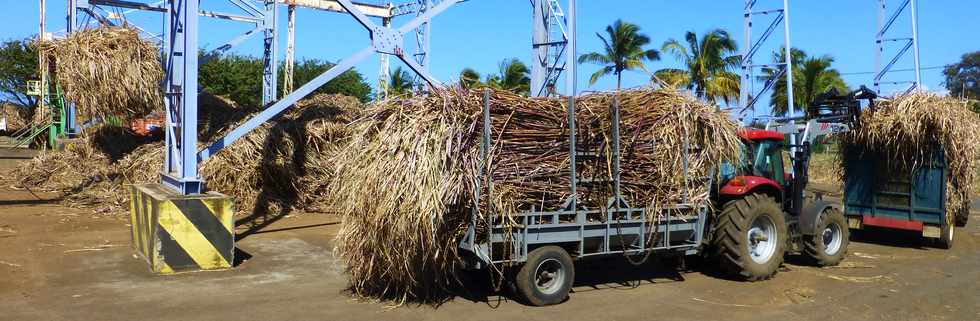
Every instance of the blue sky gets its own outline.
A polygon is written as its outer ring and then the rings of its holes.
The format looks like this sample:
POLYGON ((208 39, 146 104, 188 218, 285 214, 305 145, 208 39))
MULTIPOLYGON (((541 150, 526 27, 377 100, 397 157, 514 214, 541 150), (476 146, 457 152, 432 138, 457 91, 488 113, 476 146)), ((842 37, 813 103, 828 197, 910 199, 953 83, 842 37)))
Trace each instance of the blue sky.
MULTIPOLYGON (((436 77, 447 82, 454 80, 462 68, 471 67, 484 74, 497 71, 499 62, 507 57, 530 61, 531 12, 528 0, 470 0, 452 8, 433 21, 431 70, 436 77)), ((676 0, 620 1, 579 0, 579 53, 599 50, 601 45, 595 34, 617 19, 638 24, 651 39, 655 48, 669 38, 681 39, 686 31, 701 33, 717 28, 728 29, 742 47, 742 0, 676 0)), ((842 72, 850 86, 871 85, 872 74, 853 74, 874 71, 874 36, 877 23, 876 0, 790 0, 792 45, 814 55, 829 54, 836 59, 834 66, 842 72)), ((919 2, 921 66, 933 67, 957 62, 963 53, 980 50, 980 39, 966 30, 980 30, 980 1, 931 0, 919 2)), ((370 44, 366 31, 350 16, 301 8, 297 20, 297 53, 299 57, 337 61, 370 44)), ((2 0, 5 4, 5 26, 0 33, 0 39, 25 38, 37 32, 38 1, 2 0)), ((209 50, 252 27, 246 24, 202 18, 201 45, 209 50)), ((48 30, 64 30, 65 0, 48 0, 48 30)), ((599 67, 590 65, 580 65, 579 90, 601 90, 613 88, 615 84, 612 76, 588 88, 587 77, 599 67)), ((158 33, 162 27, 161 17, 153 13, 139 13, 128 16, 130 21, 158 33)), ((922 71, 923 83, 927 89, 942 90, 941 68, 922 71)), ((373 83, 377 79, 378 59, 374 57, 358 65, 357 70, 373 83)), ((261 40, 257 36, 233 51, 241 54, 260 55, 261 40)), ((628 71, 624 76, 624 86, 640 86, 648 83, 648 75, 628 71)), ((646 63, 649 70, 678 66, 679 62, 672 56, 664 55, 661 61, 646 63)), ((205 0, 201 7, 233 13, 236 9, 219 0, 205 0)), ((895 37, 910 34, 909 20, 902 17, 893 28, 895 37)), ((764 59, 783 42, 775 38, 771 45, 762 49, 764 59)), ((759 0, 759 9, 780 6, 779 0, 759 0)), ((280 14, 282 26, 281 49, 285 46, 285 8, 280 14)), ((768 23, 767 16, 756 20, 756 36, 768 23)), ((911 72, 898 72, 888 77, 895 79, 912 78, 911 72)), ((897 69, 911 68, 911 58, 899 62, 897 69)), ((394 26, 407 22, 409 18, 398 18, 394 26)), ((765 114, 767 109, 763 105, 756 114, 765 114)))

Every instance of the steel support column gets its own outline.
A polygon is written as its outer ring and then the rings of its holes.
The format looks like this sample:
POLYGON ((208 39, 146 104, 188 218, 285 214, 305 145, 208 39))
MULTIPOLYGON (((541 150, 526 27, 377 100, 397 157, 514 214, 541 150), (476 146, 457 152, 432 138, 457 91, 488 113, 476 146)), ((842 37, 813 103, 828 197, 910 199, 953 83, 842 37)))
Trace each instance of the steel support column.
POLYGON ((164 41, 167 54, 165 65, 164 93, 167 118, 166 123, 166 155, 164 172, 160 175, 163 184, 183 194, 200 194, 204 186, 198 175, 198 161, 196 153, 197 137, 198 60, 199 2, 195 0, 169 0, 167 4, 167 26, 164 41))
MULTIPOLYGON (((792 55, 789 0, 782 0, 782 7, 777 9, 756 10, 757 0, 745 0, 745 5, 743 9, 744 27, 744 46, 742 52, 740 91, 739 103, 741 111, 754 110, 756 104, 761 97, 771 90, 776 83, 781 78, 786 81, 787 111, 790 117, 795 116, 796 108, 794 100, 792 55), (755 64, 754 59, 776 30, 781 23, 784 34, 782 50, 784 59, 773 64, 755 64), (775 15, 757 39, 753 38, 753 17, 761 15, 771 15, 775 15), (769 70, 761 90, 753 91, 754 73, 758 69, 769 70)), ((790 143, 795 146, 798 138, 791 134, 790 143)), ((796 147, 791 147, 791 154, 796 151, 796 147)))
POLYGON ((899 6, 891 15, 887 15, 886 0, 878 0, 878 29, 875 40, 876 50, 876 73, 873 81, 876 92, 882 94, 881 84, 890 85, 910 84, 905 93, 921 87, 921 72, 918 39, 918 20, 916 0, 902 0, 899 6), (885 81, 884 77, 893 69, 910 50, 912 51, 914 79, 902 79, 885 81), (911 23, 911 35, 907 37, 900 36, 896 37, 889 37, 893 25, 904 13, 908 13, 911 23), (885 47, 888 42, 896 42, 900 47, 896 53, 884 64, 885 47))
MULTIPOLYGON (((569 125, 569 154, 571 158, 569 163, 570 169, 570 198, 571 202, 570 206, 571 210, 577 210, 577 192, 578 176, 576 162, 575 158, 577 153, 576 148, 577 141, 576 134, 576 116, 577 74, 577 64, 576 60, 577 52, 577 41, 576 37, 577 29, 576 13, 577 11, 576 0, 569 0, 568 35, 568 41, 569 53, 566 57, 569 68, 569 73, 566 78, 566 84, 568 92, 568 103, 567 110, 569 125)), ((584 223, 584 215, 577 215, 577 219, 578 223, 584 223)))
MULTIPOLYGON (((419 66, 427 73, 429 72, 429 66, 431 43, 431 21, 426 20, 415 31, 417 48, 414 56, 419 66)), ((420 16, 424 15, 432 7, 432 0, 417 0, 419 9, 416 13, 420 16)), ((418 90, 422 92, 425 88, 420 75, 417 75, 415 83, 418 84, 418 90)))
POLYGON ((287 42, 284 67, 285 68, 284 73, 283 96, 288 94, 294 90, 294 76, 295 54, 295 15, 296 5, 288 5, 287 26, 287 42))
POLYGON ((277 4, 275 0, 264 0, 263 25, 264 30, 263 55, 263 89, 262 101, 263 105, 267 105, 277 100, 277 93, 278 62, 277 58, 278 52, 278 34, 277 30, 278 16, 277 4))
POLYGON ((533 13, 532 38, 531 96, 544 97, 557 95, 557 85, 560 77, 568 63, 564 58, 566 48, 568 44, 568 36, 565 25, 565 15, 558 0, 531 0, 533 13))

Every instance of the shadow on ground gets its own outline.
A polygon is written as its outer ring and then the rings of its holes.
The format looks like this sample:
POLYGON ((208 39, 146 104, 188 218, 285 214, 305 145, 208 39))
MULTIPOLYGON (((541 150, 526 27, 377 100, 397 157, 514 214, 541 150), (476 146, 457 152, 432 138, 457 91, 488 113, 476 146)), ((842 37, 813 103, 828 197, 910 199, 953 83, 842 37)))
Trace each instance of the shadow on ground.
MULTIPOLYGON (((688 270, 680 258, 668 258, 660 260, 650 259, 636 264, 619 255, 610 257, 584 260, 575 263, 575 279, 571 293, 583 293, 599 291, 627 291, 660 283, 684 281, 682 272, 688 270)), ((498 273, 486 270, 468 271, 461 274, 461 284, 447 293, 444 299, 433 302, 415 302, 420 305, 426 304, 436 306, 458 299, 474 302, 485 303, 494 308, 505 302, 516 302, 524 304, 517 294, 515 286, 508 282, 501 282, 498 273)), ((509 279, 518 272, 516 267, 505 272, 509 279)), ((633 258, 635 262, 640 258, 633 258)))
POLYGON ((851 241, 899 248, 905 248, 925 250, 930 247, 930 243, 928 239, 922 237, 921 232, 881 228, 867 226, 861 230, 851 230, 851 241))

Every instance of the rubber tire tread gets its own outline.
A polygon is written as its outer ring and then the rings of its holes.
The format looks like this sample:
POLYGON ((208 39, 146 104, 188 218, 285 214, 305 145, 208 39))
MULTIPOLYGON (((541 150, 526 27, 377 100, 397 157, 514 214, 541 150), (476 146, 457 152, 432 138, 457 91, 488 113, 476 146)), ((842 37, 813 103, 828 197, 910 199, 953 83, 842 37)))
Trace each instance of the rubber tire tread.
POLYGON ((741 199, 730 201, 724 205, 716 220, 712 233, 712 246, 714 250, 713 257, 717 259, 721 268, 730 275, 746 281, 758 281, 772 278, 776 273, 784 258, 786 245, 787 227, 783 213, 778 203, 771 196, 760 194, 750 194, 741 199), (755 263, 748 254, 748 238, 747 233, 754 219, 761 215, 768 215, 776 227, 779 240, 771 259, 768 264, 755 263))
POLYGON ((558 246, 543 246, 532 251, 516 276, 514 282, 516 286, 518 294, 525 303, 534 306, 545 306, 557 304, 563 302, 568 296, 575 278, 574 265, 570 256, 564 249, 558 246), (550 258, 553 258, 558 260, 566 270, 566 277, 561 289, 556 293, 549 295, 539 292, 535 286, 534 273, 537 266, 542 262, 550 258))
POLYGON ((819 266, 836 266, 843 260, 846 255, 849 242, 850 232, 845 217, 841 211, 833 207, 829 207, 822 212, 818 226, 814 229, 815 235, 804 235, 803 253, 808 260, 813 264, 819 266), (841 229, 842 236, 841 247, 835 255, 829 256, 825 254, 822 236, 822 232, 830 222, 836 222, 841 229))

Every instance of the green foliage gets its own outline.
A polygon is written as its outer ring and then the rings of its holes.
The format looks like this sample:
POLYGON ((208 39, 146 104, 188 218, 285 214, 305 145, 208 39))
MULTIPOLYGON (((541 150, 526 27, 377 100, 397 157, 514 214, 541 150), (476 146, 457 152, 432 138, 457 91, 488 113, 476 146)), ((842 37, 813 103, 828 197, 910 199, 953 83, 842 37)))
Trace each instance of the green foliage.
POLYGON ((499 65, 499 74, 487 77, 487 85, 494 88, 510 91, 522 95, 528 95, 530 91, 530 69, 522 62, 516 58, 502 61, 499 65))
POLYGON ((0 102, 12 104, 20 106, 33 106, 37 103, 34 97, 26 95, 27 85, 27 80, 32 79, 38 79, 38 53, 32 39, 28 39, 7 41, 0 45, 0 102))
MULTIPOLYGON (((953 96, 976 100, 980 99, 980 51, 969 53, 963 55, 960 62, 946 67, 943 72, 946 78, 945 85, 953 96)), ((980 106, 975 101, 974 110, 980 111, 980 106)))
MULTIPOLYGON (((361 74, 354 69, 351 69, 341 74, 312 93, 315 94, 323 93, 330 94, 341 94, 358 98, 361 102, 366 102, 372 99, 371 91, 372 90, 370 85, 361 74)), ((314 59, 305 59, 294 65, 294 83, 297 88, 307 83, 324 72, 332 68, 335 64, 314 59)), ((279 84, 281 89, 284 77, 284 68, 280 67, 279 84)))
POLYGON ((670 39, 663 44, 661 51, 672 54, 685 65, 685 69, 660 69, 652 77, 670 86, 686 88, 693 91, 698 97, 713 103, 718 99, 723 99, 727 104, 737 99, 740 93, 740 78, 734 71, 740 66, 741 56, 736 54, 737 45, 726 30, 717 29, 703 35, 699 41, 698 35, 690 31, 686 33, 685 38, 686 45, 678 40, 670 39))
POLYGON ((392 96, 397 96, 410 94, 415 86, 412 75, 409 71, 405 70, 399 66, 389 76, 389 84, 388 94, 392 96))
MULTIPOLYGON (((850 91, 850 90, 838 71, 831 66, 835 59, 829 55, 818 57, 810 57, 803 51, 793 47, 791 51, 793 70, 793 86, 794 104, 798 110, 811 105, 817 96, 831 89, 835 89, 842 94, 850 91)), ((788 114, 786 82, 782 76, 775 84, 772 90, 770 104, 773 114, 782 116, 788 114)), ((781 50, 773 55, 773 62, 776 63, 784 60, 784 50, 781 50)), ((774 75, 776 71, 771 69, 766 72, 769 76, 774 75)))
POLYGON ((465 68, 460 74, 460 84, 465 88, 475 88, 488 87, 497 89, 510 91, 522 95, 529 95, 530 91, 530 70, 528 66, 516 58, 513 58, 502 61, 499 65, 499 73, 487 75, 485 81, 481 81, 481 74, 470 68, 465 68))
POLYGON ((199 82, 202 90, 209 93, 226 97, 244 106, 259 106, 261 102, 261 94, 263 65, 261 59, 237 55, 215 56, 199 66, 199 82))
POLYGON ((650 38, 640 32, 640 26, 619 20, 615 20, 614 24, 606 27, 606 37, 599 33, 595 34, 602 40, 604 47, 604 52, 594 52, 581 55, 578 59, 578 63, 592 63, 602 66, 599 70, 592 74, 589 84, 593 85, 602 77, 612 74, 617 76, 617 91, 621 86, 621 75, 624 70, 637 70, 647 71, 643 63, 644 60, 655 61, 661 59, 658 51, 653 49, 647 50, 642 48, 650 43, 650 38))
MULTIPOLYGON (((202 90, 212 94, 224 96, 244 106, 259 106, 261 101, 263 61, 259 58, 237 55, 223 55, 211 59, 200 65, 199 80, 202 90)), ((348 70, 318 89, 314 93, 342 94, 355 97, 365 102, 371 99, 371 88, 364 80, 363 76, 355 70, 348 70)), ((333 64, 317 60, 303 60, 294 66, 294 84, 297 89, 333 66, 333 64)), ((284 68, 280 68, 278 83, 281 88, 284 78, 284 68)))
POLYGON ((467 88, 473 88, 478 87, 483 85, 480 79, 481 77, 478 72, 471 68, 464 68, 460 74, 460 83, 462 87, 467 88))

